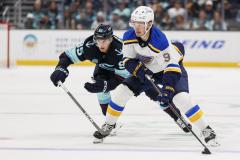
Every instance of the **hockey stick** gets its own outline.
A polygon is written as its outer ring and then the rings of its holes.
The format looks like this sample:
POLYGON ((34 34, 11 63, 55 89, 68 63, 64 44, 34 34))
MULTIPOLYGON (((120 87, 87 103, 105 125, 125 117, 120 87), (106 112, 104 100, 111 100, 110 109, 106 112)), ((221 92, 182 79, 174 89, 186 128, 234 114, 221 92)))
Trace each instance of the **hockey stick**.
POLYGON ((104 135, 105 133, 95 122, 85 110, 79 103, 76 99, 66 87, 60 80, 58 83, 58 84, 69 96, 75 103, 83 113, 93 125, 100 133, 104 135))
MULTIPOLYGON (((210 150, 207 147, 200 139, 195 133, 187 124, 183 117, 180 115, 179 114, 174 107, 176 106, 172 103, 170 103, 169 106, 170 108, 174 113, 184 124, 187 128, 200 143, 204 148, 204 151, 203 149, 202 154, 211 154, 210 150)), ((161 95, 161 91, 159 89, 153 81, 153 80, 150 76, 146 74, 145 77, 147 78, 154 88, 159 94, 160 95, 161 95)))

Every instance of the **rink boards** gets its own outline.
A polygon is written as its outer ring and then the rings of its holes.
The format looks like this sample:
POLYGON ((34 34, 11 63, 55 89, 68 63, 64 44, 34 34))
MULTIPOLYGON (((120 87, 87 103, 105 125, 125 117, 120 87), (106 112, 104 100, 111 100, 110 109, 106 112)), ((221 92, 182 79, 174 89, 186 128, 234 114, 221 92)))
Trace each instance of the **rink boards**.
MULTIPOLYGON (((84 42, 84 39, 93 34, 93 31, 81 30, 82 31, 74 30, 71 31, 67 30, 37 30, 39 31, 31 30, 11 30, 10 35, 10 56, 12 61, 18 65, 55 65, 57 61, 59 54, 65 50, 72 47, 78 43, 84 42)), ((169 39, 169 40, 182 42, 184 44, 186 51, 186 55, 184 61, 187 66, 202 66, 233 67, 240 67, 240 56, 238 46, 238 37, 240 37, 240 32, 215 32, 193 31, 169 31, 165 33, 169 39)), ((124 32, 125 31, 116 31, 113 33, 121 38, 124 32)), ((93 65, 89 61, 79 65, 93 65)))

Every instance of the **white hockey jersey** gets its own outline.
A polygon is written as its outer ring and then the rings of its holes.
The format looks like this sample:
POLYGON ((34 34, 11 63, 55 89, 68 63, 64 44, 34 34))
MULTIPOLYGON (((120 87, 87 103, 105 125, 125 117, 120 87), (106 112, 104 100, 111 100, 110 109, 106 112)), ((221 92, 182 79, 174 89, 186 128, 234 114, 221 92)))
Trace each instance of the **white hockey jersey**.
POLYGON ((123 56, 127 58, 139 59, 144 65, 154 73, 155 73, 163 71, 165 72, 170 71, 182 73, 180 68, 179 63, 183 58, 183 55, 177 47, 175 46, 170 42, 169 42, 164 33, 161 32, 157 27, 153 26, 150 31, 150 36, 148 40, 145 44, 141 43, 139 38, 136 35, 134 29, 130 29, 124 33, 123 40, 124 43, 122 53, 123 51, 123 56))

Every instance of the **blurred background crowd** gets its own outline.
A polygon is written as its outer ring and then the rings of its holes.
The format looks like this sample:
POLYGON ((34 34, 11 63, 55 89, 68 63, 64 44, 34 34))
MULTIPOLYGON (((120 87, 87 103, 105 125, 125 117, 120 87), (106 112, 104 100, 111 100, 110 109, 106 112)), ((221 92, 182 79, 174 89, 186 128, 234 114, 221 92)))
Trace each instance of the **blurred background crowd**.
MULTIPOLYGON (((14 13, 18 14, 18 19, 12 20, 16 28, 23 29, 94 29, 101 23, 108 23, 116 30, 123 30, 129 27, 129 21, 131 13, 137 6, 144 5, 150 6, 155 11, 155 20, 154 24, 164 30, 196 30, 219 31, 233 30, 232 31, 240 30, 240 0, 114 0, 116 1, 108 0, 32 0, 31 6, 24 15, 21 10, 20 14, 18 5, 22 8, 24 8, 24 0, 18 0, 22 4, 15 5, 14 13), (21 19, 19 24, 19 19, 21 19)), ((6 6, 3 0, 2 5, 3 6, 2 11, 6 6)), ((29 5, 31 0, 27 0, 29 5)))

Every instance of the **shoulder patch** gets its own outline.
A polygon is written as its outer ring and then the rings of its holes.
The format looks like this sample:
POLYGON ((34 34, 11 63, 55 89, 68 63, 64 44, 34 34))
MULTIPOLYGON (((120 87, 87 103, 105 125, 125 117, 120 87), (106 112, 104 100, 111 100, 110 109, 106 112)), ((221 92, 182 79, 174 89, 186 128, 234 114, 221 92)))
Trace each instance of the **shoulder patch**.
POLYGON ((130 29, 124 33, 123 37, 123 41, 124 45, 134 43, 138 43, 138 42, 134 29, 130 28, 132 29, 130 29))
POLYGON ((154 47, 152 44, 148 43, 148 47, 153 51, 157 53, 160 53, 162 51, 160 50, 159 49, 154 47))
POLYGON ((149 42, 148 47, 155 52, 159 53, 160 51, 164 50, 169 47, 169 43, 164 33, 160 31, 157 27, 153 26, 151 33, 151 38, 149 42))
MULTIPOLYGON (((113 52, 118 51, 116 52, 120 51, 121 52, 123 45, 123 43, 118 37, 114 36, 113 38, 113 42, 111 44, 111 49, 113 52)), ((119 54, 118 52, 117 55, 119 54)))
POLYGON ((93 35, 92 35, 88 37, 84 40, 84 43, 91 41, 92 43, 94 41, 93 38, 94 40, 93 35))
POLYGON ((92 46, 96 45, 95 41, 93 40, 93 36, 94 35, 90 36, 89 37, 85 39, 84 44, 85 47, 90 48, 92 46))

